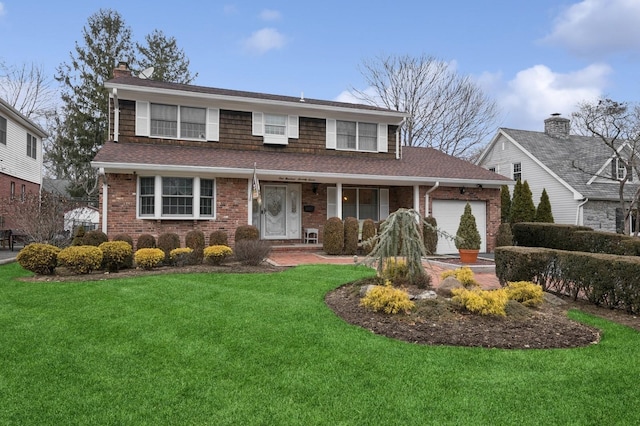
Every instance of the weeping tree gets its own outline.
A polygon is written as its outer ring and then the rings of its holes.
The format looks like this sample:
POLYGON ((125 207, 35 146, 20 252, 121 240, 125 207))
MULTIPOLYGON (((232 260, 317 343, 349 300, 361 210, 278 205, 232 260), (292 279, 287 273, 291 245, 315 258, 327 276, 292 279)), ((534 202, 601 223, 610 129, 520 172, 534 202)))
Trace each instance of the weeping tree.
POLYGON ((415 210, 402 208, 390 214, 380 227, 380 232, 375 238, 375 245, 365 261, 369 264, 377 263, 377 271, 381 274, 388 258, 405 257, 408 270, 408 277, 410 282, 415 283, 424 279, 425 273, 421 259, 427 255, 424 244, 420 223, 423 222, 423 226, 432 226, 428 223, 421 220, 421 216, 415 210))

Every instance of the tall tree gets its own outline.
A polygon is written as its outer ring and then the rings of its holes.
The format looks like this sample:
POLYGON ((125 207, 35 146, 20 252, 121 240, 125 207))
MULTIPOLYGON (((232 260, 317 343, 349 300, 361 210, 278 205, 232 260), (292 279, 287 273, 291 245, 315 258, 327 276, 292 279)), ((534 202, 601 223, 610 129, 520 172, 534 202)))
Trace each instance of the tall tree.
POLYGON ((510 221, 511 197, 508 186, 504 184, 501 188, 501 194, 500 192, 501 200, 501 223, 509 223, 510 221))
POLYGON ((113 76, 113 71, 118 61, 126 61, 132 64, 135 58, 131 40, 131 29, 127 26, 119 13, 109 9, 101 9, 90 17, 82 31, 83 44, 76 42, 75 51, 70 53, 70 62, 62 63, 57 69, 55 78, 62 86, 61 100, 63 104, 60 116, 56 117, 53 124, 54 136, 50 147, 47 152, 47 159, 58 177, 70 179, 73 187, 85 197, 95 197, 97 186, 97 173, 89 164, 108 136, 108 106, 109 98, 103 83, 113 76))
POLYGON ((145 37, 146 42, 146 46, 136 42, 136 45, 140 55, 139 60, 140 69, 143 70, 150 67, 154 68, 153 74, 150 78, 155 80, 185 84, 191 84, 198 74, 192 75, 189 69, 190 60, 186 57, 183 49, 178 48, 176 39, 173 37, 168 37, 160 30, 156 29, 150 34, 145 37))
POLYGON ((554 223, 554 220, 551 207, 550 200, 545 188, 543 188, 539 203, 536 209, 535 222, 554 223))
POLYGON ((51 116, 55 110, 55 101, 56 91, 52 86, 52 82, 45 72, 43 66, 34 63, 17 66, 12 66, 0 63, 0 97, 26 117, 35 121, 42 121, 47 117, 51 116))
POLYGON ((517 179, 513 194, 513 198, 511 203, 510 218, 511 223, 532 222, 535 220, 535 214, 536 210, 532 198, 532 194, 527 181, 522 182, 517 179))
POLYGON ((458 157, 469 157, 477 153, 479 147, 486 142, 487 138, 494 130, 498 115, 498 108, 496 102, 490 99, 470 77, 458 74, 451 64, 430 56, 413 57, 406 55, 380 57, 363 62, 360 70, 369 88, 365 90, 352 89, 352 93, 361 101, 378 106, 408 113, 409 115, 402 129, 402 143, 406 146, 428 146, 458 157))
POLYGON ((627 183, 631 181, 635 172, 640 179, 640 160, 638 150, 640 146, 640 106, 617 102, 610 99, 602 98, 593 102, 583 102, 578 105, 578 110, 572 114, 572 126, 576 133, 594 137, 600 143, 606 146, 612 157, 611 167, 603 172, 598 173, 601 165, 597 165, 597 169, 589 169, 589 165, 583 164, 579 160, 574 160, 573 166, 590 175, 618 182, 619 211, 623 214, 624 221, 618 232, 630 233, 630 222, 634 206, 637 211, 640 187, 631 196, 625 189, 627 183))

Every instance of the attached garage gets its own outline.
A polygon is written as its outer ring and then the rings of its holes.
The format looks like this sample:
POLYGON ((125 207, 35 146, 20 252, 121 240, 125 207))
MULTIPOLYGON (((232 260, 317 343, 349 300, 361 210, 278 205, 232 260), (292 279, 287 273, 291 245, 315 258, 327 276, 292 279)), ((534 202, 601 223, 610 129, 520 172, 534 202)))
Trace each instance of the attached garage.
MULTIPOLYGON (((432 216, 436 219, 438 228, 453 236, 456 234, 459 224, 460 218, 464 212, 467 201, 451 200, 432 200, 432 216)), ((480 252, 486 252, 486 201, 469 201, 474 216, 476 220, 477 227, 481 237, 481 243, 480 252)), ((438 237, 437 254, 457 254, 458 251, 453 240, 440 236, 438 237)))

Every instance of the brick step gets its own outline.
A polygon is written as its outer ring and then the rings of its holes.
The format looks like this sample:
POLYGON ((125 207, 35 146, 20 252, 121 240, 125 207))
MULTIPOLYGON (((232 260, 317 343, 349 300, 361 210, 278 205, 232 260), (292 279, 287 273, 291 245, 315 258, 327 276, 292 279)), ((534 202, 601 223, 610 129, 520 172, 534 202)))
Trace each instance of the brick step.
POLYGON ((274 244, 272 247, 272 252, 313 252, 322 251, 322 244, 274 244))

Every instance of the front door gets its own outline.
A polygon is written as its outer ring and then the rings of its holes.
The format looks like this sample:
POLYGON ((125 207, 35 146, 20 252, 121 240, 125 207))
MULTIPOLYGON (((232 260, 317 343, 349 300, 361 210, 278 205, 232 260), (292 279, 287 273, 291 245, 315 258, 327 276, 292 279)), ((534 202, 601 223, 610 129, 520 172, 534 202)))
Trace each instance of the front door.
POLYGON ((267 239, 296 239, 300 238, 300 185, 296 184, 270 185, 266 183, 263 187, 263 201, 261 213, 261 228, 262 238, 267 239))

